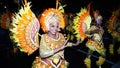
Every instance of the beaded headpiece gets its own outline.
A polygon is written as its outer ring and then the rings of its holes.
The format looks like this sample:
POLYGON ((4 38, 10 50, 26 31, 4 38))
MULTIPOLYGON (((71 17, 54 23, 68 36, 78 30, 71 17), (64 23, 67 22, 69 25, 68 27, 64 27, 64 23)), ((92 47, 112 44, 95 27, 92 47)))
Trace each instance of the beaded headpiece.
POLYGON ((41 25, 41 27, 45 33, 46 32, 49 30, 49 24, 52 23, 59 23, 60 24, 60 28, 64 29, 63 28, 65 27, 65 23, 62 13, 61 14, 60 10, 52 8, 48 8, 50 9, 47 9, 43 12, 39 18, 40 23, 41 25))

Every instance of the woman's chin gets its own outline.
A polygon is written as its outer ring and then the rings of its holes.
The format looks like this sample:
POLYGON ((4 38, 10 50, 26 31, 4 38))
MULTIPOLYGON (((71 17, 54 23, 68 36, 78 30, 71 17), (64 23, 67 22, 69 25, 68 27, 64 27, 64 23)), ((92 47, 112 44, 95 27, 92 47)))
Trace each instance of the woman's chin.
POLYGON ((54 35, 57 33, 52 33, 54 35))

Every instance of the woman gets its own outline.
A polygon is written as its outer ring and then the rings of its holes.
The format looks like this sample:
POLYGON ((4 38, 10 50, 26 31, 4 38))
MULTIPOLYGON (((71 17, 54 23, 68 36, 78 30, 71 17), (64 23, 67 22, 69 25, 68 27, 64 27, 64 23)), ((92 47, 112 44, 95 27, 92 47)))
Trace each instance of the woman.
POLYGON ((79 40, 78 42, 74 44, 75 43, 68 43, 68 40, 66 40, 63 34, 59 32, 60 30, 60 28, 64 28, 65 27, 65 23, 62 15, 60 11, 53 8, 48 8, 50 9, 45 10, 42 14, 39 19, 40 19, 40 23, 42 28, 45 33, 46 34, 41 35, 40 45, 39 49, 40 53, 40 55, 38 58, 37 56, 34 62, 33 61, 33 66, 31 67, 36 68, 54 68, 52 67, 57 68, 67 68, 68 63, 64 58, 64 48, 69 46, 73 46, 71 45, 75 46, 79 44, 80 42, 79 40))

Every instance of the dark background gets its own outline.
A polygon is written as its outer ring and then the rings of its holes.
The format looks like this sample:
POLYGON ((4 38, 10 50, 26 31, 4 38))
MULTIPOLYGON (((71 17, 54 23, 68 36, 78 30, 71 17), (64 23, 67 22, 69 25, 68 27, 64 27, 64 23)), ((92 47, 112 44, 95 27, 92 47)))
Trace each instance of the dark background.
MULTIPOLYGON (((114 10, 118 8, 119 6, 120 8, 120 4, 119 0, 60 0, 60 1, 63 5, 66 4, 68 5, 65 7, 65 12, 68 13, 66 12, 71 12, 76 13, 74 12, 79 12, 79 11, 81 7, 85 7, 89 4, 87 3, 93 2, 92 5, 95 9, 100 9, 98 10, 103 11, 101 12, 105 14, 109 13, 114 10)), ((46 8, 55 7, 56 5, 56 0, 26 0, 32 2, 32 4, 31 2, 32 8, 31 9, 36 12, 36 11, 40 12, 44 10, 46 8)), ((0 0, 0 7, 1 11, 5 11, 2 9, 4 9, 4 5, 5 6, 10 9, 11 12, 17 11, 22 3, 21 4, 21 0, 0 0)))
MULTIPOLYGON (((9 37, 9 33, 5 30, 1 28, 0 28, 0 66, 4 66, 1 68, 31 68, 32 63, 35 58, 35 56, 39 55, 38 53, 39 51, 37 50, 36 52, 29 56, 27 54, 23 53, 21 53, 18 49, 17 53, 14 54, 13 51, 12 45, 13 47, 13 45, 9 37), (1 46, 3 44, 5 45, 1 46)), ((66 4, 68 5, 63 9, 65 9, 65 13, 75 13, 79 12, 81 7, 87 7, 87 5, 91 2, 93 2, 91 6, 92 8, 100 10, 102 17, 103 15, 104 21, 102 22, 106 23, 105 22, 111 15, 112 11, 116 10, 116 9, 120 8, 120 4, 119 0, 62 0, 61 2, 63 5, 66 4)), ((86 56, 87 52, 88 49, 85 46, 85 40, 80 46, 67 48, 65 50, 65 58, 70 64, 68 68, 85 68, 84 62, 83 62, 86 56)), ((112 55, 108 52, 109 46, 109 45, 112 41, 112 37, 111 36, 107 31, 107 30, 104 25, 105 30, 104 39, 103 38, 106 50, 107 49, 106 55, 107 54, 106 60, 104 64, 103 63, 102 68, 112 68, 112 66, 116 64, 120 60, 120 56, 115 52, 115 53, 116 54, 112 55)), ((55 8, 56 4, 56 0, 29 0, 27 1, 31 1, 32 8, 31 6, 32 11, 36 14, 36 16, 40 14, 44 9, 52 7, 55 8)), ((22 5, 21 1, 17 0, 0 0, 0 13, 4 13, 6 6, 10 11, 10 12, 14 13, 18 11, 19 10, 21 5, 22 5), (18 1, 20 2, 17 2, 18 1)), ((92 58, 91 56, 92 62, 92 68, 97 68, 96 64, 95 63, 98 58, 99 54, 95 52, 94 51, 92 58)), ((117 45, 114 50, 116 50, 120 45, 119 41, 118 43, 117 41, 115 45, 117 45)), ((116 66, 115 68, 117 68, 116 66)), ((120 68, 119 66, 118 68, 120 68)))

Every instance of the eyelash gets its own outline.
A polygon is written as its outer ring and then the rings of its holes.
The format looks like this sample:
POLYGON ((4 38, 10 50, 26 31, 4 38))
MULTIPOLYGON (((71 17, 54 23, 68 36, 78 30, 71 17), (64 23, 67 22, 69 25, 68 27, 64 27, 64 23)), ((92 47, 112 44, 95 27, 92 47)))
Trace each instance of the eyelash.
POLYGON ((53 24, 52 27, 55 27, 53 24))
MULTIPOLYGON (((55 27, 54 25, 51 27, 55 27)), ((60 26, 56 26, 58 28, 60 26)))

